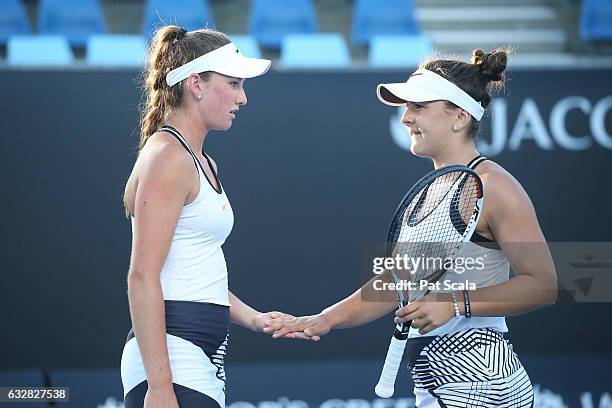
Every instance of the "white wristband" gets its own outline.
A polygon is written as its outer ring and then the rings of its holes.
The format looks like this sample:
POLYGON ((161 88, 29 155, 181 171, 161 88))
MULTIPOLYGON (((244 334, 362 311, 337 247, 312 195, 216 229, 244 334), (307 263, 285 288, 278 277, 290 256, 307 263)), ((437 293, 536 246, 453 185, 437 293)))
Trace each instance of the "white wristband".
POLYGON ((457 302, 457 297, 455 293, 453 292, 451 292, 452 303, 454 311, 455 317, 460 317, 460 313, 459 308, 457 302))

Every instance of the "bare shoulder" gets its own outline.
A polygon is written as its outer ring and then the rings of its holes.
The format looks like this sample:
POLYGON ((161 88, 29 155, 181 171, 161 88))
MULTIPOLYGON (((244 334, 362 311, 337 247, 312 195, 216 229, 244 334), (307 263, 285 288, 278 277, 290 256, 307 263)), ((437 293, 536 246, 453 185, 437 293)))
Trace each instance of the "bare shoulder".
POLYGON ((141 194, 147 190, 161 190, 170 194, 189 195, 193 186, 193 178, 184 176, 193 173, 193 177, 197 177, 192 158, 177 141, 160 133, 152 135, 140 152, 126 186, 124 197, 125 206, 133 215, 135 207, 135 198, 137 194, 141 194))
POLYGON ((519 182, 499 164, 488 161, 478 166, 477 171, 483 182, 484 200, 482 218, 483 223, 481 227, 487 237, 492 237, 499 242, 532 242, 544 240, 539 224, 534 207, 527 193, 519 182))
POLYGON ((520 183, 506 170, 500 165, 491 161, 485 161, 478 166, 476 170, 483 183, 485 201, 494 201, 498 204, 516 204, 517 200, 530 202, 528 195, 520 183))
POLYGON ((192 157, 185 150, 175 139, 158 132, 150 137, 140 153, 138 160, 142 171, 141 176, 148 175, 158 175, 169 174, 169 176, 182 174, 184 176, 186 171, 193 170, 194 166, 192 157))

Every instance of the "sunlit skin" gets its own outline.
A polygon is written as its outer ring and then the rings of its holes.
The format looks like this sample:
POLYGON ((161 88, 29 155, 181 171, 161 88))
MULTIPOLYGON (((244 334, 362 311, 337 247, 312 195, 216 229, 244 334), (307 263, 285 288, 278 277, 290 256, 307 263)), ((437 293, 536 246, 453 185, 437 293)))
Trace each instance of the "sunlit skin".
POLYGON ((211 73, 209 81, 205 82, 202 98, 198 100, 197 107, 200 112, 205 128, 209 130, 226 130, 230 128, 240 107, 247 104, 247 99, 244 87, 244 79, 231 77, 216 73, 211 73))
POLYGON ((438 168, 451 163, 467 163, 478 154, 477 149, 465 134, 471 118, 467 112, 459 108, 451 107, 444 101, 434 101, 430 102, 407 102, 405 111, 401 118, 401 122, 407 129, 411 139, 411 153, 420 157, 432 158, 434 167, 438 168))

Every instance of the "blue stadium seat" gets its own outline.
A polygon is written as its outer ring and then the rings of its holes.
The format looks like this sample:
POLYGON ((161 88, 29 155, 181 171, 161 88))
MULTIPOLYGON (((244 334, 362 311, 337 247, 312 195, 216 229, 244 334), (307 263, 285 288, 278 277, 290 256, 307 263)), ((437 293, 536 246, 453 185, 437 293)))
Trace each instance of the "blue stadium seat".
POLYGON ((256 38, 260 45, 267 48, 278 49, 281 45, 283 37, 289 34, 304 34, 315 33, 319 31, 315 10, 311 0, 253 0, 250 13, 249 26, 249 33, 256 38))
POLYGON ((360 45, 367 45, 373 35, 400 35, 419 34, 420 30, 414 16, 414 8, 412 0, 357 0, 353 10, 352 31, 351 29, 352 43, 360 45))
POLYGON ((189 31, 204 28, 214 28, 214 22, 211 10, 207 0, 146 0, 145 5, 144 17, 142 29, 142 33, 150 37, 153 31, 160 26, 169 24, 181 26, 189 31))
POLYGON ((608 0, 582 0, 582 8, 580 22, 580 34, 583 39, 591 41, 598 41, 596 40, 608 41, 612 40, 612 1, 608 0))
POLYGON ((146 41, 144 36, 136 35, 93 35, 89 37, 87 45, 87 54, 86 58, 89 65, 106 66, 140 66, 144 64, 146 51, 146 41))
POLYGON ((99 0, 40 0, 39 11, 38 30, 40 34, 58 34, 66 36, 71 45, 77 47, 85 47, 88 35, 106 33, 107 30, 99 0))
POLYGON ((351 60, 348 48, 343 36, 336 33, 322 33, 320 34, 292 34, 285 36, 282 42, 281 55, 281 62, 285 67, 298 68, 330 68, 345 67, 350 64, 351 60))
POLYGON ((234 45, 238 48, 241 54, 247 57, 256 58, 261 58, 262 56, 260 48, 256 40, 252 36, 246 35, 231 35, 230 39, 234 45))
POLYGON ((6 45, 9 36, 14 35, 22 35, 31 33, 31 27, 21 0, 0 0, 0 45, 6 45))
POLYGON ((30 36, 13 36, 9 38, 7 49, 7 61, 9 65, 32 66, 64 66, 72 64, 73 60, 72 52, 68 41, 64 36, 56 35, 34 35, 30 36))
POLYGON ((430 55, 433 50, 432 42, 429 38, 419 35, 404 35, 394 36, 386 35, 384 36, 373 36, 370 41, 369 50, 369 62, 372 66, 381 67, 416 67, 422 59, 430 55))

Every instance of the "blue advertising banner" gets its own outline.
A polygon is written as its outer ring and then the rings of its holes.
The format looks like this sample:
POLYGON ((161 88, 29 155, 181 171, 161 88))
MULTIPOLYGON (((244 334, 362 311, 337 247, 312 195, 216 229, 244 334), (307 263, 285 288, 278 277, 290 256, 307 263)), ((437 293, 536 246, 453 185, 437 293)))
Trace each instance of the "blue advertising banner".
MULTIPOLYGON (((3 125, 0 154, 4 193, 0 204, 3 216, 1 323, 6 332, 0 337, 0 368, 84 369, 117 365, 129 326, 126 277, 129 265, 131 234, 129 221, 123 216, 122 197, 124 185, 137 155, 139 90, 136 71, 7 71, 0 77, 4 97, 0 114, 3 125)), ((210 133, 205 148, 216 161, 235 215, 235 226, 225 246, 231 290, 259 311, 280 310, 298 315, 316 313, 354 291, 361 284, 360 260, 364 245, 383 241, 392 211, 405 191, 432 167, 430 161, 412 156, 407 150, 409 138, 398 118, 399 110, 381 104, 374 95, 377 83, 404 81, 409 72, 380 71, 337 71, 329 72, 273 72, 245 83, 248 100, 229 131, 210 133)), ((513 71, 504 94, 497 96, 482 129, 481 150, 514 174, 530 195, 546 238, 551 241, 611 242, 610 177, 612 173, 612 73, 608 70, 513 71)), ((602 316, 612 315, 611 303, 564 303, 508 320, 512 340, 519 353, 539 355, 612 352, 609 324, 602 324, 602 316)), ((386 348, 391 316, 364 327, 339 331, 318 345, 274 340, 239 328, 231 329, 229 363, 245 363, 377 359, 386 348)))

